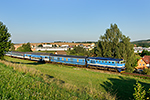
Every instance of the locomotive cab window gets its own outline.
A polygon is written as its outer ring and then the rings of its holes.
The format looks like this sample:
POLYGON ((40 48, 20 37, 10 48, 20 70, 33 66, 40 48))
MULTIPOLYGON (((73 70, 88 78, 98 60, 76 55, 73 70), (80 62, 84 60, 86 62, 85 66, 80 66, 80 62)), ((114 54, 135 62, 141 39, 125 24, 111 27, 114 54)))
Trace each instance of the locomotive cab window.
POLYGON ((124 64, 125 62, 126 61, 121 61, 121 64, 124 64))

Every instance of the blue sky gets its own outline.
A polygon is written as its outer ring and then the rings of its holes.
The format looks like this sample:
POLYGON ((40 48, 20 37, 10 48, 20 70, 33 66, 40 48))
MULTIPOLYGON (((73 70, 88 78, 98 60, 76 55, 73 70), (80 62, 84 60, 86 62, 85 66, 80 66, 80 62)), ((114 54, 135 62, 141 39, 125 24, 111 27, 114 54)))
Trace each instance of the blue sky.
POLYGON ((13 42, 36 42, 55 41, 59 40, 66 41, 91 41, 89 40, 95 41, 99 39, 100 35, 104 34, 107 28, 110 28, 110 24, 116 23, 123 34, 130 37, 132 41, 137 40, 146 39, 150 39, 150 0, 0 0, 0 21, 4 23, 8 28, 8 29, 11 34, 11 38, 13 42))

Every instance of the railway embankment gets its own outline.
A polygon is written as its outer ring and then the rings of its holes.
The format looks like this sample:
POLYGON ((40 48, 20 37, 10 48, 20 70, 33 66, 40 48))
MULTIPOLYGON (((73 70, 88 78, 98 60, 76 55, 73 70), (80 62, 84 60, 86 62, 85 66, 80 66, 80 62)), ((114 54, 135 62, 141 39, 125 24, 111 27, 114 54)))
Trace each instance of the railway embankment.
MULTIPOLYGON (((76 97, 78 99, 83 99, 83 97, 79 97, 81 96, 79 94, 85 94, 86 94, 85 97, 90 95, 92 99, 98 99, 102 98, 109 99, 117 99, 122 100, 133 99, 134 88, 134 84, 135 84, 137 80, 147 89, 149 89, 150 84, 150 80, 131 76, 127 75, 129 76, 118 74, 107 73, 103 72, 103 73, 95 71, 92 69, 78 68, 73 66, 69 66, 57 64, 44 64, 36 62, 25 60, 8 57, 5 58, 7 62, 11 62, 12 64, 16 64, 20 66, 26 66, 26 68, 32 68, 37 70, 45 75, 51 76, 49 81, 53 81, 50 79, 57 80, 61 80, 55 82, 58 83, 58 87, 65 89, 68 91, 72 91, 68 90, 72 86, 72 90, 73 93, 80 93, 75 95, 70 95, 72 98, 73 96, 76 97)), ((62 96, 66 94, 62 92, 62 96)))

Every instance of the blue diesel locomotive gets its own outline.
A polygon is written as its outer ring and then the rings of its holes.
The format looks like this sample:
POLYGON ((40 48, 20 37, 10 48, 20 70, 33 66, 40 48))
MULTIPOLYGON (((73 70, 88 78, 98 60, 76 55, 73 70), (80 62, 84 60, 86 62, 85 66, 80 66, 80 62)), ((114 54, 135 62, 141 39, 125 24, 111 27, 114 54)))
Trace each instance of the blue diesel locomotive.
POLYGON ((115 69, 119 72, 121 72, 125 70, 125 63, 123 59, 108 58, 100 57, 93 57, 81 56, 65 55, 60 55, 49 53, 42 53, 26 52, 18 52, 10 51, 12 52, 7 52, 6 55, 9 56, 20 58, 21 58, 37 61, 42 61, 54 63, 60 63, 64 64, 73 65, 89 67, 103 68, 111 69, 115 69))

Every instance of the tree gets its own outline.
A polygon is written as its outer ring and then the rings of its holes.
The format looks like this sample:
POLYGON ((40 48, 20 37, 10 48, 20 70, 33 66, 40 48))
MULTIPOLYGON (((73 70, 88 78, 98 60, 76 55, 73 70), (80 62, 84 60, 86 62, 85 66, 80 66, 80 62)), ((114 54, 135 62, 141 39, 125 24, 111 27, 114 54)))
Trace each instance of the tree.
POLYGON ((88 55, 88 51, 85 51, 87 50, 82 47, 78 46, 76 48, 76 46, 72 49, 74 50, 69 50, 68 53, 70 55, 74 55, 83 56, 87 56, 88 55))
POLYGON ((30 43, 29 42, 25 45, 25 43, 23 47, 25 51, 26 52, 32 52, 30 43))
POLYGON ((150 52, 147 50, 143 50, 141 54, 139 54, 143 57, 145 55, 150 55, 150 52))
POLYGON ((97 56, 97 53, 98 51, 96 47, 95 46, 92 50, 88 51, 88 56, 93 57, 97 56))
POLYGON ((11 44, 10 36, 11 38, 11 36, 8 32, 8 30, 6 26, 2 24, 4 23, 0 22, 0 59, 4 59, 4 56, 5 52, 8 52, 10 48, 11 44))
POLYGON ((13 51, 15 51, 15 48, 13 43, 12 42, 10 50, 13 51))
POLYGON ((29 41, 27 44, 23 44, 22 46, 17 49, 17 51, 24 52, 32 52, 31 47, 29 41))
POLYGON ((115 58, 124 59, 126 62, 126 67, 128 71, 132 71, 133 70, 133 66, 135 61, 134 60, 134 53, 133 46, 130 42, 130 38, 125 36, 124 34, 123 36, 117 25, 116 24, 112 25, 111 23, 110 29, 107 29, 105 34, 100 36, 100 38, 97 44, 97 49, 98 51, 96 52, 97 56, 104 57, 108 57, 115 58))
POLYGON ((37 46, 39 47, 43 47, 43 45, 41 44, 39 45, 37 46))

